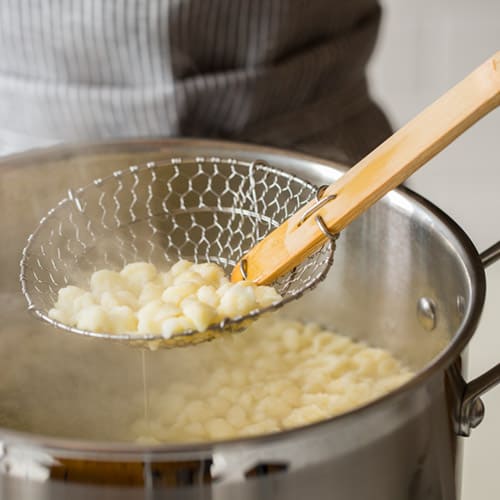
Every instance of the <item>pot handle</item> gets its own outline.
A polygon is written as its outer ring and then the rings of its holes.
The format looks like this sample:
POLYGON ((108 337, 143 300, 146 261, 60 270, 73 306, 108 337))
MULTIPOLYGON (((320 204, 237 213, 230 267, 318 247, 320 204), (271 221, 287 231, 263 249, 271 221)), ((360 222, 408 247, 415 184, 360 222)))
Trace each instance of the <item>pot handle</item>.
MULTIPOLYGON (((476 427, 482 420, 484 416, 484 405, 480 398, 483 393, 500 383, 500 363, 497 363, 495 366, 465 385, 459 415, 459 424, 458 433, 462 436, 469 436, 472 428, 476 427)), ((481 262, 485 268, 499 260, 500 260, 500 241, 499 241, 480 254, 481 262)))

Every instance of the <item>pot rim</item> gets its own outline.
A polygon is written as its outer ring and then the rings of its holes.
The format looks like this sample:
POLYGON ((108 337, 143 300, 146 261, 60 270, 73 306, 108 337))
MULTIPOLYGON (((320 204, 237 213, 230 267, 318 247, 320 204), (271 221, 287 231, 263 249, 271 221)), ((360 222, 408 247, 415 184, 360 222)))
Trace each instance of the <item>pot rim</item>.
MULTIPOLYGON (((485 272, 477 249, 465 232, 454 220, 430 201, 406 187, 400 187, 385 196, 400 196, 420 205, 423 209, 439 220, 450 232, 460 245, 462 259, 470 274, 471 298, 461 324, 445 349, 421 369, 408 381, 393 391, 364 405, 328 419, 300 427, 260 436, 196 443, 147 445, 128 442, 82 440, 56 437, 12 430, 0 427, 0 445, 8 439, 8 445, 35 446, 59 456, 90 456, 94 459, 108 460, 111 454, 117 459, 131 458, 140 459, 147 453, 149 461, 161 455, 205 455, 224 445, 226 449, 243 444, 256 445, 268 445, 301 434, 326 427, 378 408, 421 385, 439 371, 447 368, 463 351, 475 332, 482 312, 486 291, 485 272)), ((117 153, 117 148, 125 146, 128 152, 151 150, 155 148, 169 150, 173 149, 200 148, 216 150, 224 149, 220 154, 242 152, 281 157, 286 156, 297 161, 306 161, 343 171, 348 168, 335 162, 289 150, 240 142, 192 138, 138 138, 84 143, 69 143, 34 149, 28 151, 0 157, 0 174, 5 169, 23 167, 45 160, 103 153, 117 153)))

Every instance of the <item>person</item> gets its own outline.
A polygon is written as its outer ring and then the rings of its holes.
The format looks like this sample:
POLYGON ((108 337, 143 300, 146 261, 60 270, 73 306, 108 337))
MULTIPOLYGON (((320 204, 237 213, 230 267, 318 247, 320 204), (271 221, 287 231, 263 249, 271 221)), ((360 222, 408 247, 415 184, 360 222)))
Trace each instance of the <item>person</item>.
POLYGON ((171 136, 223 138, 293 149, 350 164, 362 157, 390 134, 390 126, 382 111, 369 96, 365 69, 375 43, 381 11, 376 0, 141 0, 3 0, 0 4, 0 136, 15 138, 23 147, 60 141, 87 141, 126 137, 171 136))

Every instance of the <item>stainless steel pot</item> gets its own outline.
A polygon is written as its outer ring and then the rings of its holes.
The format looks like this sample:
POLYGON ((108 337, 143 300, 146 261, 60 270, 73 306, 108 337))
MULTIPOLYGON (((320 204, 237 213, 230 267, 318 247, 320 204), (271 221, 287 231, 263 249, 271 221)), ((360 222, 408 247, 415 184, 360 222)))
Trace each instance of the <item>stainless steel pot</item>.
POLYGON ((226 442, 180 446, 145 446, 121 442, 112 435, 121 418, 99 393, 100 387, 85 385, 87 371, 101 368, 122 382, 114 397, 127 402, 128 393, 141 381, 130 372, 137 352, 120 346, 58 333, 32 318, 25 309, 18 282, 18 262, 25 239, 40 217, 71 188, 129 165, 172 156, 214 155, 263 160, 320 184, 331 184, 344 170, 336 164, 289 152, 233 143, 191 140, 153 140, 49 149, 6 158, 0 161, 0 222, 2 241, 0 248, 0 361, 3 373, 0 390, 0 468, 0 499, 134 499, 138 498, 221 499, 271 498, 276 499, 456 499, 460 480, 460 435, 467 435, 481 420, 484 409, 478 395, 500 381, 500 364, 468 384, 462 377, 462 354, 477 325, 485 297, 485 267, 500 257, 500 243, 480 255, 460 228, 429 202, 406 190, 393 191, 340 236, 333 269, 325 283, 288 309, 287 314, 320 322, 340 332, 390 349, 418 371, 417 377, 398 390, 362 408, 324 422, 270 436, 226 442), (61 422, 60 437, 50 437, 44 430, 44 424, 69 407, 83 414, 87 409, 78 406, 94 391, 99 404, 88 412, 98 414, 110 424, 99 432, 89 426, 61 422), (38 435, 28 431, 33 408, 43 415, 37 422, 38 435), (20 422, 5 426, 11 411, 20 422), (33 407, 19 403, 29 398, 33 407))

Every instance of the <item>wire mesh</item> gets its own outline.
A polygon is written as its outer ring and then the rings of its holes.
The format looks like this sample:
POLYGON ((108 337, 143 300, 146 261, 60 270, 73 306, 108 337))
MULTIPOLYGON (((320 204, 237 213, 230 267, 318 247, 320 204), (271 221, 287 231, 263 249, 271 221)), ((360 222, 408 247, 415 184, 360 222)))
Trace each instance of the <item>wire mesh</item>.
POLYGON ((205 333, 189 332, 167 339, 157 335, 108 334, 86 331, 65 325, 48 317, 48 312, 57 299, 58 289, 71 284, 88 288, 89 275, 102 268, 118 270, 130 262, 148 261, 165 271, 181 258, 197 262, 215 262, 229 272, 245 253, 267 234, 287 219, 317 193, 315 186, 291 174, 270 166, 260 161, 248 162, 230 158, 191 158, 174 158, 164 161, 132 166, 68 193, 40 222, 35 231, 30 235, 21 260, 21 285, 30 309, 37 316, 53 325, 75 333, 141 344, 154 341, 162 345, 192 344, 219 335, 221 331, 241 329, 253 318, 301 296, 303 292, 315 286, 326 274, 333 261, 334 242, 330 241, 291 272, 281 277, 272 284, 284 298, 278 304, 212 325, 205 333))

